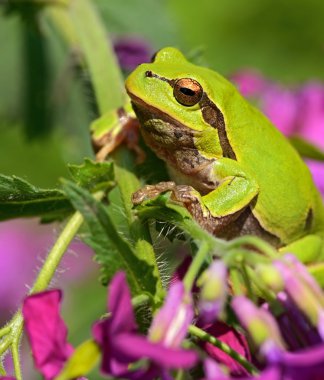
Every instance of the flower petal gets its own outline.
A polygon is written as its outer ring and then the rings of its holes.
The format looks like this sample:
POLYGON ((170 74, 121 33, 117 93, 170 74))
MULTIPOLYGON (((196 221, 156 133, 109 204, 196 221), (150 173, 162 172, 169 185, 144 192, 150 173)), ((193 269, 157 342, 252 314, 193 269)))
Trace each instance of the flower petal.
POLYGON ((160 342, 169 347, 179 347, 186 335, 189 325, 192 321, 194 315, 193 311, 191 295, 186 293, 182 282, 175 282, 170 287, 165 303, 155 316, 149 331, 149 340, 156 342, 160 342))
POLYGON ((129 331, 127 332, 135 331, 137 326, 136 325, 135 319, 131 302, 131 294, 127 284, 125 272, 118 272, 113 278, 109 286, 108 303, 108 311, 112 313, 111 323, 111 327, 112 333, 124 332, 129 331))
POLYGON ((58 374, 67 358, 72 354, 73 350, 72 346, 67 343, 67 329, 63 320, 60 316, 59 310, 62 293, 58 290, 52 290, 32 295, 26 298, 23 305, 23 313, 26 330, 30 343, 36 367, 42 373, 46 380, 51 380, 58 374))
POLYGON ((131 361, 135 361, 140 359, 147 358, 151 360, 159 366, 166 369, 175 368, 190 368, 198 361, 198 357, 195 351, 188 350, 169 348, 162 345, 163 344, 149 342, 145 337, 139 336, 132 334, 123 334, 118 336, 118 340, 115 343, 116 348, 118 347, 119 351, 124 353, 127 358, 131 361))
MULTIPOLYGON (((216 323, 202 327, 204 331, 220 340, 225 343, 249 361, 251 360, 251 356, 247 342, 244 336, 231 327, 221 322, 216 322, 216 323)), ((239 363, 223 351, 211 344, 207 342, 201 342, 200 346, 208 353, 208 355, 219 363, 224 364, 230 369, 232 375, 246 375, 249 373, 239 363)))

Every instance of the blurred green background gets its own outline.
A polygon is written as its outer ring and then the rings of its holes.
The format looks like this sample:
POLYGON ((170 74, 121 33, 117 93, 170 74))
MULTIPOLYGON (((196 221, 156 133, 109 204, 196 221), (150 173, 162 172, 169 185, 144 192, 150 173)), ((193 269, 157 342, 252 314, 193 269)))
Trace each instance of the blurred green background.
MULTIPOLYGON (((175 46, 192 56, 198 56, 197 60, 227 76, 241 68, 255 68, 270 78, 292 85, 314 79, 324 80, 323 60, 324 56, 324 2, 320 0, 255 0, 243 1, 231 0, 223 1, 203 0, 197 1, 175 0, 93 0, 112 38, 135 36, 143 38, 151 45, 153 52, 167 45, 175 46)), ((65 163, 80 163, 84 157, 92 155, 88 126, 91 120, 95 118, 94 101, 84 85, 70 70, 71 56, 54 31, 45 25, 41 25, 41 39, 36 41, 28 23, 23 22, 18 13, 7 15, 2 12, 0 19, 0 174, 17 174, 38 186, 49 187, 57 185, 60 177, 67 175, 65 163), (32 98, 35 88, 41 89, 48 97, 47 109, 42 109, 42 101, 32 98)), ((91 284, 75 285, 74 297, 71 301, 68 318, 72 342, 79 342, 89 334, 89 326, 94 317, 104 306, 103 292, 96 281, 91 284), (98 299, 93 302, 93 292, 98 292, 98 299)))
MULTIPOLYGON (((289 83, 302 82, 311 79, 323 79, 324 37, 324 3, 320 0, 297 1, 283 0, 216 1, 206 0, 191 2, 184 0, 94 0, 111 36, 141 36, 150 43, 153 52, 166 45, 177 46, 186 53, 200 52, 202 62, 226 75, 246 66, 256 68, 271 78, 289 83)), ((54 185, 60 175, 66 174, 64 162, 78 162, 86 155, 91 154, 88 130, 89 121, 94 117, 90 96, 75 78, 70 78, 67 84, 65 80, 69 57, 65 48, 53 32, 44 28, 43 39, 46 68, 41 72, 32 72, 32 81, 46 82, 50 100, 48 125, 44 125, 45 130, 51 128, 53 132, 40 139, 26 139, 26 119, 36 112, 27 105, 33 105, 26 87, 32 87, 29 65, 37 64, 39 52, 28 38, 28 28, 18 15, 0 16, 0 43, 1 49, 0 72, 0 131, 1 135, 0 172, 20 175, 41 186, 54 185)))

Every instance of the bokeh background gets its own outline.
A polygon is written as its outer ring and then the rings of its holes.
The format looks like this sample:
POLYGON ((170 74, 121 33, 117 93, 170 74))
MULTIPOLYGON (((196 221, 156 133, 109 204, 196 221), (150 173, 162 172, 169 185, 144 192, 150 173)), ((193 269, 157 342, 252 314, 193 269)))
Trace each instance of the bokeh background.
MULTIPOLYGON (((147 46, 148 55, 163 47, 171 45, 179 48, 197 62, 208 66, 227 76, 246 68, 257 70, 266 77, 289 87, 299 86, 307 81, 324 81, 324 2, 320 0, 255 0, 243 1, 231 0, 223 1, 203 0, 197 1, 177 0, 93 0, 114 43, 135 39, 147 46)), ((40 33, 35 33, 32 25, 15 12, 9 14, 5 12, 10 2, 2 1, 0 20, 0 173, 20 176, 41 187, 53 187, 58 185, 60 176, 67 176, 66 163, 80 163, 85 156, 93 157, 88 128, 96 113, 91 91, 86 85, 87 79, 84 74, 76 75, 72 69, 73 55, 69 54, 53 30, 41 24, 40 33)), ((0 319, 2 323, 14 312, 60 230, 60 225, 39 226, 37 220, 0 222, 0 319)), ((76 240, 52 285, 66 288, 64 312, 69 326, 71 343, 77 344, 88 336, 91 323, 104 309, 105 291, 98 282, 98 268, 92 261, 91 251, 76 240)))

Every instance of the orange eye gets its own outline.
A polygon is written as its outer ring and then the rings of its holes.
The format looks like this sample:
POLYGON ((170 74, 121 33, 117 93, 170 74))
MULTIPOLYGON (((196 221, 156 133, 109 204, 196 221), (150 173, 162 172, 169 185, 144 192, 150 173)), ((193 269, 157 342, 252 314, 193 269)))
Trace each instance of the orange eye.
POLYGON ((173 92, 174 96, 179 103, 185 106, 192 106, 198 103, 201 99, 203 94, 203 90, 200 84, 196 81, 190 78, 182 78, 175 81, 173 92))

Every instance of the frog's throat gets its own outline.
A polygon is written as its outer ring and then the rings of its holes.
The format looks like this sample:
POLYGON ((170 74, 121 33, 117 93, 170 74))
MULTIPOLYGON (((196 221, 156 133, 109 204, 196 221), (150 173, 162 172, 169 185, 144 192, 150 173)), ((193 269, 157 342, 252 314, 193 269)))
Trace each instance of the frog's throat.
MULTIPOLYGON (((225 122, 223 114, 213 101, 209 98, 206 92, 204 91, 201 99, 198 103, 202 113, 205 122, 217 130, 221 147, 223 152, 223 157, 227 157, 236 160, 236 156, 231 146, 227 135, 225 122)), ((175 79, 169 79, 152 72, 153 71, 145 71, 145 77, 149 80, 158 80, 166 82, 173 88, 176 81, 175 79)), ((154 108, 137 97, 133 94, 127 89, 129 95, 133 101, 141 106, 141 103, 147 107, 154 108)), ((163 111, 155 109, 157 112, 165 115, 163 111)))

